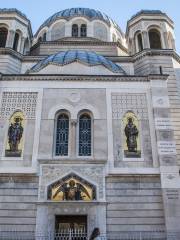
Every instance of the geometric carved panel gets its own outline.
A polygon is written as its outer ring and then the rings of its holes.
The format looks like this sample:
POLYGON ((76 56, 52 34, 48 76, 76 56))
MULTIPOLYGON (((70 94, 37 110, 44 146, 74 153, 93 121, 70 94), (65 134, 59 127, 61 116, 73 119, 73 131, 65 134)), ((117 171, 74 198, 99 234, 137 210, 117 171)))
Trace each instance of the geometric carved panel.
POLYGON ((34 119, 36 114, 36 110, 38 93, 36 92, 3 92, 2 95, 2 99, 0 111, 0 117, 1 119, 5 119, 9 118, 9 116, 13 114, 13 112, 17 110, 21 110, 24 114, 25 113, 27 119, 34 119))
POLYGON ((142 119, 148 119, 147 103, 146 96, 145 94, 139 93, 113 93, 112 96, 112 114, 113 119, 122 119, 122 118, 127 111, 132 111, 138 116, 142 119))

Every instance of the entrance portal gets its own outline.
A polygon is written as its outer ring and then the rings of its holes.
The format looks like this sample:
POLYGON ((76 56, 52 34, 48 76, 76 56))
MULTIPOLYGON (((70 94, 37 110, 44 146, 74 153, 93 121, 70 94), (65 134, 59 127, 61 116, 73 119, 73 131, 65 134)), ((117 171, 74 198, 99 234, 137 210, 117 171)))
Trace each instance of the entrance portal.
POLYGON ((55 227, 56 233, 55 240, 65 240, 63 239, 70 240, 86 240, 87 238, 87 216, 74 215, 72 216, 66 216, 60 215, 62 216, 57 215, 56 218, 55 223, 55 227))

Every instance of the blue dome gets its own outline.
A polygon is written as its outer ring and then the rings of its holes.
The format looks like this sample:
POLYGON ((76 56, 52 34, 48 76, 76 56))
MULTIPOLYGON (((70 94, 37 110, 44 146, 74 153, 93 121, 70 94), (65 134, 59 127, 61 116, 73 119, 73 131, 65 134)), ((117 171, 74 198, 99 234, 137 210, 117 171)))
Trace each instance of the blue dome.
POLYGON ((35 35, 35 37, 38 33, 43 27, 51 25, 54 22, 58 19, 60 18, 64 19, 68 19, 67 20, 73 17, 80 16, 85 17, 91 20, 95 19, 99 19, 99 20, 103 21, 109 25, 111 25, 111 23, 119 30, 121 31, 118 25, 110 18, 105 14, 100 12, 100 11, 88 8, 69 8, 71 9, 66 9, 58 12, 53 15, 46 20, 40 27, 35 35))
POLYGON ((38 72, 49 64, 59 65, 61 66, 69 64, 75 62, 80 62, 90 66, 102 65, 111 71, 115 73, 126 74, 122 68, 118 65, 114 63, 108 59, 102 56, 95 53, 95 52, 76 50, 68 50, 70 51, 59 52, 55 54, 51 55, 37 63, 36 65, 31 68, 30 72, 38 72))

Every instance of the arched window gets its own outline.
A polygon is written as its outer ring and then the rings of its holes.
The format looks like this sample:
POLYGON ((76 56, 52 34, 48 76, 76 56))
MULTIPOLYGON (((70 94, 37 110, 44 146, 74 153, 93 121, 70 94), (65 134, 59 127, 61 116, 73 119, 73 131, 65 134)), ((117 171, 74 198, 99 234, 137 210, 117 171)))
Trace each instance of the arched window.
POLYGON ((79 118, 79 156, 91 156, 91 117, 87 114, 82 114, 79 118))
POLYGON ((42 39, 44 40, 42 41, 46 41, 46 35, 47 37, 46 31, 43 35, 42 39))
POLYGON ((143 47, 142 36, 140 32, 137 36, 137 37, 138 51, 142 51, 143 49, 143 47))
POLYGON ((56 144, 55 155, 60 156, 67 156, 68 154, 68 150, 69 132, 69 117, 65 114, 63 113, 59 115, 57 119, 56 137, 56 144))
POLYGON ((113 32, 112 38, 113 42, 116 42, 117 40, 116 36, 113 32))
POLYGON ((155 29, 151 29, 149 32, 149 36, 150 48, 155 49, 160 49, 162 48, 161 43, 161 37, 159 31, 158 31, 155 29))
POLYGON ((39 37, 38 40, 38 42, 42 42, 42 37, 39 37))
POLYGON ((72 37, 78 37, 78 25, 77 24, 73 24, 72 27, 72 37))
POLYGON ((81 37, 86 37, 87 35, 87 28, 86 24, 82 24, 81 27, 81 37))
POLYGON ((16 32, 15 34, 13 46, 13 48, 16 52, 18 50, 19 36, 20 35, 16 32))
POLYGON ((0 27, 0 47, 5 47, 6 46, 6 42, 8 33, 8 30, 6 28, 2 27, 1 29, 0 27))

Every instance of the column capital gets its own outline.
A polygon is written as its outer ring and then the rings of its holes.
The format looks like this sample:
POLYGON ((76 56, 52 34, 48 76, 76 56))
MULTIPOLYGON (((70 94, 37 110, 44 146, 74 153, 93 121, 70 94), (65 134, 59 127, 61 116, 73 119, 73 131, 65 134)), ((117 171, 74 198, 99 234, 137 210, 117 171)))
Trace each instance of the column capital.
POLYGON ((71 124, 72 126, 76 126, 77 124, 77 119, 71 119, 71 124))

